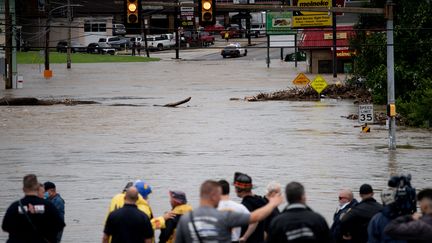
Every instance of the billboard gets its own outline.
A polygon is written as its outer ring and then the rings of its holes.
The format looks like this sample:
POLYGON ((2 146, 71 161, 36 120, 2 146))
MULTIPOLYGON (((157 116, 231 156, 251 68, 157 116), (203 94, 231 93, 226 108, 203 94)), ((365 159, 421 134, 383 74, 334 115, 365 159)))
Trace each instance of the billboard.
MULTIPOLYGON (((299 28, 328 27, 332 26, 332 16, 330 12, 322 12, 300 11, 293 11, 292 26, 294 28, 299 28)), ((321 7, 330 8, 332 5, 332 0, 293 0, 293 6, 304 7, 321 7)), ((345 6, 345 0, 336 0, 336 6, 341 7, 345 6)))
POLYGON ((272 35, 279 35, 294 34, 297 32, 292 30, 292 13, 290 12, 267 12, 266 17, 266 30, 267 34, 272 35))

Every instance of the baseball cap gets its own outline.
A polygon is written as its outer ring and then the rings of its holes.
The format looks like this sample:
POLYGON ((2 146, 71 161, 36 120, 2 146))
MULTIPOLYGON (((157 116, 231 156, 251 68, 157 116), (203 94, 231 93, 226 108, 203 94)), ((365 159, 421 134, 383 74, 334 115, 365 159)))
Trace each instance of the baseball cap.
POLYGON ((252 189, 253 185, 252 182, 252 178, 246 174, 238 172, 235 172, 234 179, 234 185, 236 188, 243 189, 252 189))
POLYGON ((137 180, 134 185, 137 189, 141 196, 145 199, 147 199, 149 194, 153 193, 152 192, 152 190, 151 186, 144 181, 140 180, 137 180))
POLYGON ((362 184, 359 190, 360 195, 361 194, 368 194, 373 193, 373 189, 371 185, 367 184, 362 184))
POLYGON ((182 191, 175 190, 177 191, 169 191, 169 193, 172 199, 177 202, 181 204, 186 204, 187 202, 186 194, 182 191))

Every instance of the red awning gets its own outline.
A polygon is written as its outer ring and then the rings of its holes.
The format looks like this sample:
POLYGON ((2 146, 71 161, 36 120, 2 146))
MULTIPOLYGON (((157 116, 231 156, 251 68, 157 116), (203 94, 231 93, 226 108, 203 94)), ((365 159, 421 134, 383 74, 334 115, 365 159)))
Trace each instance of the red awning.
MULTIPOLYGON (((316 28, 312 29, 305 29, 303 32, 303 36, 299 44, 299 49, 303 50, 318 49, 331 49, 333 44, 332 36, 332 28, 316 28)), ((337 38, 336 42, 337 50, 348 49, 349 45, 349 39, 356 34, 355 33, 352 26, 338 26, 336 30, 336 34, 337 38)))

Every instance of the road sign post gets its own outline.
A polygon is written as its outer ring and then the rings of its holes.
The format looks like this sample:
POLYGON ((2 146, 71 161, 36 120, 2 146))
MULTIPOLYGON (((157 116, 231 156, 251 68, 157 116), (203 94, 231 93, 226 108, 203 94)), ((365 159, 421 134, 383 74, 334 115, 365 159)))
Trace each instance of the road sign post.
POLYGON ((373 104, 367 104, 363 105, 359 105, 358 118, 358 122, 360 123, 364 123, 364 125, 362 127, 362 132, 370 132, 370 128, 366 125, 369 123, 373 123, 374 121, 374 115, 373 108, 373 104))

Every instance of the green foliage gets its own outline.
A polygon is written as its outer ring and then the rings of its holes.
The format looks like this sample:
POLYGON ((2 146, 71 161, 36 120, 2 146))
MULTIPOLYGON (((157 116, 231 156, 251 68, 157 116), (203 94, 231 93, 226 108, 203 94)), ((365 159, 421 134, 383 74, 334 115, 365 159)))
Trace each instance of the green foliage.
MULTIPOLYGON (((71 59, 72 63, 93 63, 116 62, 143 62, 156 61, 161 60, 158 58, 149 58, 140 56, 112 55, 108 55, 80 53, 71 53, 71 59)), ((44 57, 38 52, 17 52, 17 60, 19 64, 33 64, 37 63, 44 64, 44 57)), ((67 53, 50 52, 50 63, 66 63, 67 57, 67 53)))
MULTIPOLYGON (((394 36, 395 94, 398 102, 401 106, 398 112, 408 119, 408 124, 418 126, 424 126, 424 121, 431 121, 432 112, 427 104, 431 102, 432 86, 431 78, 432 72, 431 58, 432 54, 432 3, 427 0, 419 0, 414 4, 409 0, 394 0, 395 4, 394 25, 394 36)), ((354 79, 362 78, 367 81, 363 84, 372 91, 374 103, 385 104, 387 100, 386 40, 385 21, 382 17, 365 15, 360 18, 357 28, 357 36, 351 42, 352 47, 356 50, 357 55, 354 60, 355 64, 354 79)), ((373 7, 384 7, 385 0, 376 0, 369 4, 373 7)))

